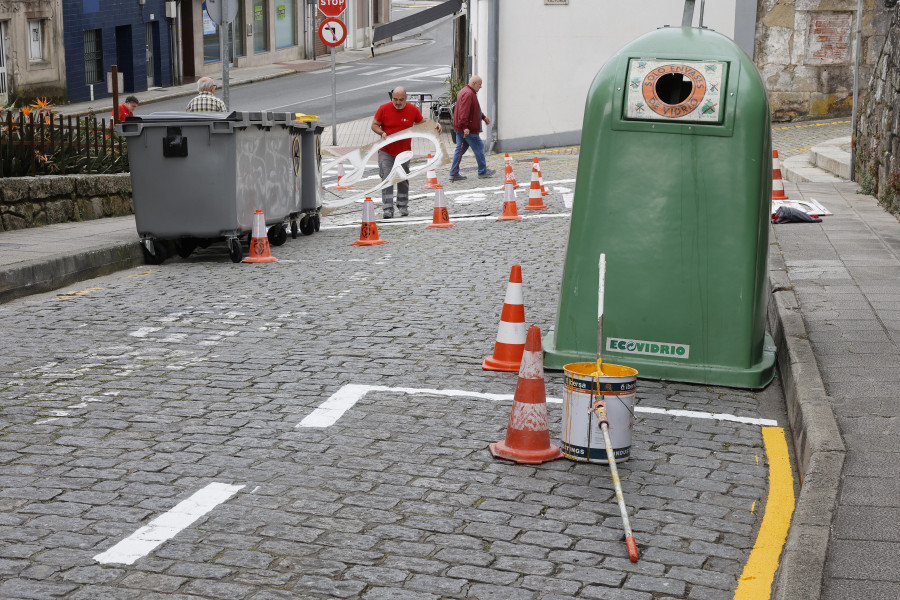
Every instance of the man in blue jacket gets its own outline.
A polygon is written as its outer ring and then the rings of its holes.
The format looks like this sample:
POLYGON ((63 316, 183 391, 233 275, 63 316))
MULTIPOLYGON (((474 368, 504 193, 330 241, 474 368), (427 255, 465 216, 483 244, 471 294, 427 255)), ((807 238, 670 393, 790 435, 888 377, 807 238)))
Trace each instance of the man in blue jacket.
POLYGON ((484 144, 480 137, 481 123, 490 124, 490 119, 481 112, 477 94, 483 83, 482 78, 474 74, 470 79, 468 84, 458 94, 453 117, 453 126, 456 131, 456 140, 457 144, 450 171, 450 181, 460 181, 466 179, 459 171, 461 157, 471 147, 477 161, 479 178, 489 178, 495 175, 495 171, 487 169, 484 153, 484 144))

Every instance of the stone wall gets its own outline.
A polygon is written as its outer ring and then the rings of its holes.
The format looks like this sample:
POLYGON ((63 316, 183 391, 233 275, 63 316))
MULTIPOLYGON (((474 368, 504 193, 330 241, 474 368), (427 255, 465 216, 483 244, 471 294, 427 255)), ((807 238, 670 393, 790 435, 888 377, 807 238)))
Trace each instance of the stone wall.
POLYGON ((857 120, 857 137, 855 145, 855 179, 864 193, 875 195, 883 206, 894 214, 900 214, 900 135, 900 54, 900 5, 892 9, 885 43, 877 59, 877 64, 867 86, 868 93, 862 99, 857 120))
MULTIPOLYGON (((810 119, 850 115, 852 111, 857 0, 758 0, 758 17, 754 58, 769 92, 773 121, 810 119)), ((883 45, 892 8, 885 8, 885 0, 863 0, 862 47, 860 66, 860 88, 868 81, 883 45)))
POLYGON ((50 224, 133 214, 130 173, 111 175, 75 175, 5 178, 0 178, 0 231, 42 226, 50 224))

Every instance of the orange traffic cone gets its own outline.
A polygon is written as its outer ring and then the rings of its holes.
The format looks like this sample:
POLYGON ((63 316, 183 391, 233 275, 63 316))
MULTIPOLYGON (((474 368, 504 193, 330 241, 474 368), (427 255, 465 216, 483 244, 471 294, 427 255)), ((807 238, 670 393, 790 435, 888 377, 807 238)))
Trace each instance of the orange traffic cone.
POLYGON ((512 220, 521 221, 522 217, 518 215, 517 210, 516 199, 512 184, 506 184, 504 187, 504 193, 503 214, 496 220, 501 221, 512 220))
POLYGON ((541 167, 537 157, 535 157, 534 162, 537 168, 538 174, 538 179, 540 184, 541 194, 544 196, 549 195, 549 193, 546 189, 543 183, 541 167))
POLYGON ((342 163, 339 163, 337 167, 337 179, 336 186, 333 188, 339 190, 344 189, 348 189, 354 187, 351 185, 346 186, 342 185, 341 180, 346 176, 345 171, 342 163))
POLYGON ((525 346, 526 337, 522 288, 522 278, 520 265, 513 265, 511 271, 493 355, 484 359, 482 366, 484 370, 515 372, 519 370, 525 346))
POLYGON ((433 218, 433 223, 425 228, 446 228, 453 227, 456 225, 449 222, 449 216, 444 195, 443 189, 439 188, 435 194, 433 218))
POLYGON ((512 184, 514 189, 518 189, 520 186, 516 183, 510 156, 506 152, 504 162, 505 162, 504 167, 505 171, 504 178, 504 185, 508 184, 512 184))
POLYGON ((508 425, 505 441, 490 444, 489 448, 494 457, 502 458, 525 464, 538 464, 560 458, 564 455, 561 450, 550 442, 540 331, 536 325, 529 328, 508 425))
POLYGON ((278 262, 277 259, 270 255, 269 241, 265 224, 265 218, 262 210, 256 210, 253 219, 251 239, 248 257, 242 260, 243 263, 265 263, 278 262))
POLYGON ((380 240, 375 219, 375 212, 373 203, 371 197, 366 197, 363 206, 362 222, 359 240, 350 244, 364 246, 385 244, 389 241, 380 240))
MULTIPOLYGON (((425 189, 442 189, 443 186, 438 183, 436 173, 434 168, 427 170, 426 179, 427 179, 426 184, 422 187, 425 189)), ((432 160, 430 152, 428 155, 428 161, 432 160)))
POLYGON ((525 210, 541 210, 549 208, 543 202, 540 186, 538 171, 538 164, 536 158, 532 171, 531 184, 529 192, 529 197, 528 204, 525 208, 525 210))
POLYGON ((780 165, 780 161, 778 158, 778 150, 772 150, 773 166, 772 198, 772 200, 786 200, 790 198, 785 194, 780 165))

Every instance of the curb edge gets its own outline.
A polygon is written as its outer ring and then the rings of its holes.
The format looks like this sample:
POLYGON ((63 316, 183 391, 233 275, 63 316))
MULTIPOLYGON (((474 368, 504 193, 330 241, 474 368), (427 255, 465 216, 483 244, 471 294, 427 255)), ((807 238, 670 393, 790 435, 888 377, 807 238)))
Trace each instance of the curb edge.
POLYGON ((800 491, 771 595, 772 600, 819 600, 822 592, 832 522, 836 509, 846 448, 840 435, 831 400, 827 395, 791 281, 785 271, 769 271, 771 298, 768 308, 769 327, 778 348, 777 359, 801 482, 800 491))

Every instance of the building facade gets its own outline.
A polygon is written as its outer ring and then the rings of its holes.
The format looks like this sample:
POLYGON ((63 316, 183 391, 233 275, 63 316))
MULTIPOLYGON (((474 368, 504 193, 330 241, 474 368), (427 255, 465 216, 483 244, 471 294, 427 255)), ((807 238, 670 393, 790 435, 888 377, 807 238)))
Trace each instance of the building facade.
POLYGON ((36 97, 57 98, 64 97, 66 88, 65 57, 62 41, 62 15, 61 0, 0 0, 0 107, 11 104, 18 99, 29 100, 36 97))
POLYGON ((178 9, 180 38, 178 46, 180 75, 185 81, 191 81, 203 76, 220 76, 222 72, 219 43, 220 30, 226 37, 226 53, 232 66, 243 67, 260 66, 304 58, 311 40, 307 34, 307 27, 316 6, 307 4, 306 0, 236 0, 237 12, 232 22, 224 26, 217 25, 208 14, 205 1, 180 0, 178 9))
POLYGON ((776 2, 770 0, 761 4, 756 33, 756 51, 753 57, 768 89, 773 118, 777 121, 850 115, 852 108, 854 81, 863 88, 871 76, 874 65, 884 44, 894 2, 881 0, 787 0, 776 2), (857 63, 859 74, 855 73, 857 63))
POLYGON ((76 102, 111 96, 111 68, 116 64, 120 77, 119 93, 135 93, 155 87, 164 87, 172 84, 172 62, 171 43, 172 19, 167 17, 167 4, 172 18, 175 3, 162 0, 63 0, 63 16, 65 23, 63 35, 66 55, 66 78, 69 101, 76 102))

